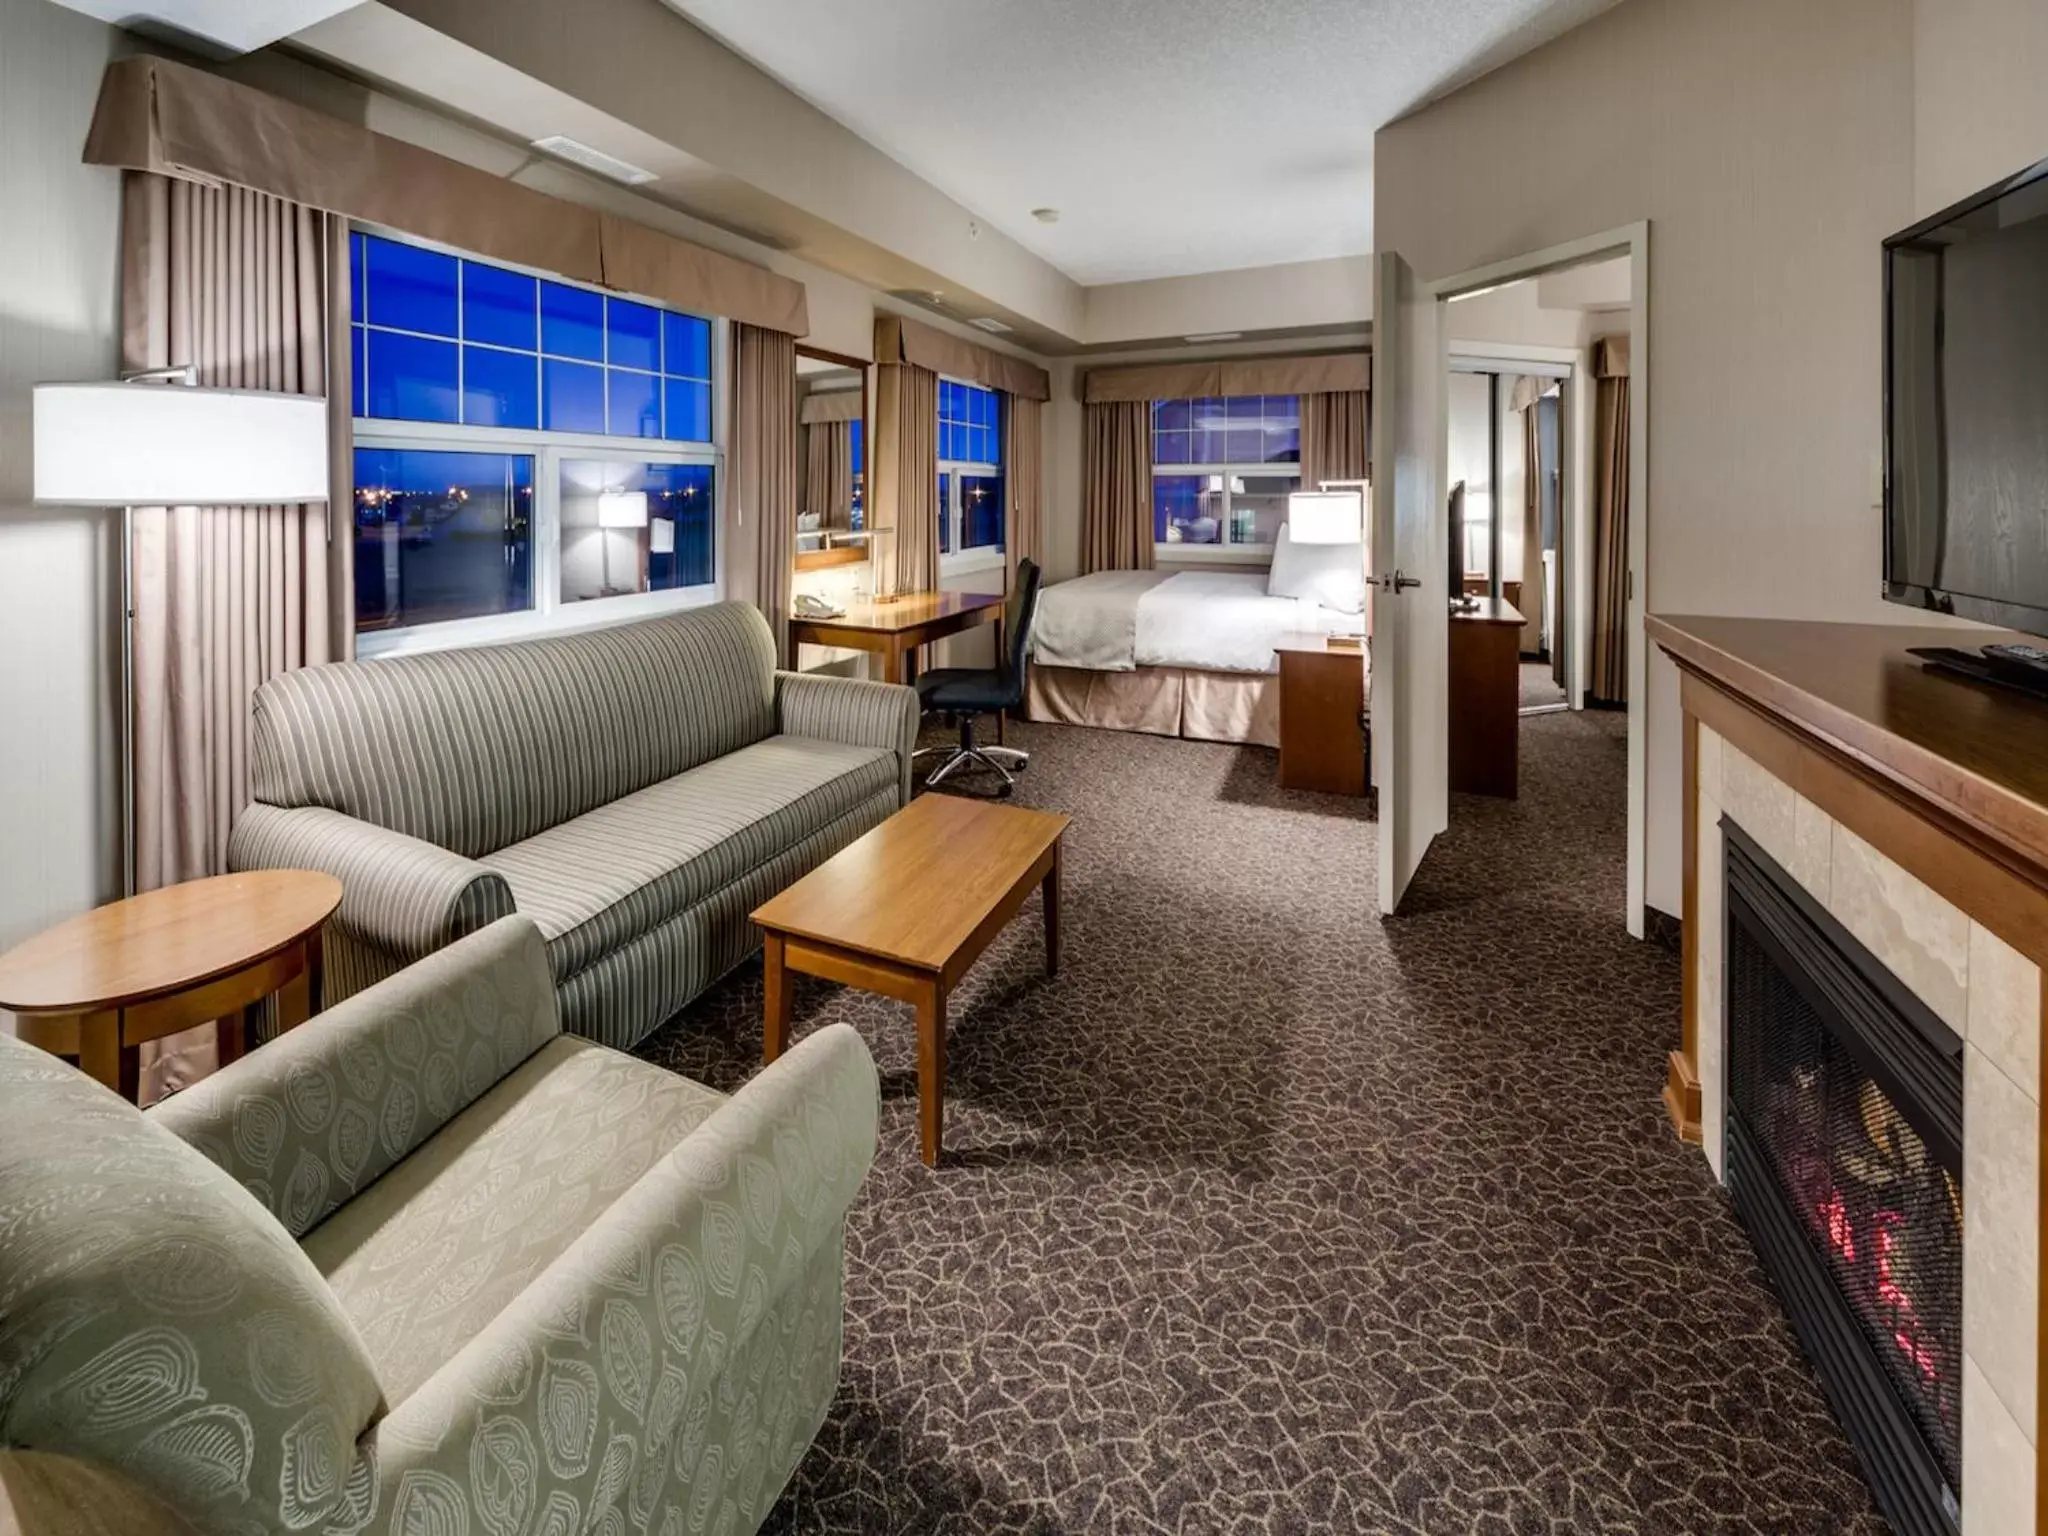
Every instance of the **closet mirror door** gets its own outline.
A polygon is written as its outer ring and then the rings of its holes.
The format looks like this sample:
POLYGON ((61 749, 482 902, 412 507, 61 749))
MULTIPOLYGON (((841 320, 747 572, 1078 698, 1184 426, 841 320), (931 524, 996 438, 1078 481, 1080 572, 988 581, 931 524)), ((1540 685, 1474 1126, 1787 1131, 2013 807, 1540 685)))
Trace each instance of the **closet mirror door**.
POLYGON ((799 343, 797 347, 798 483, 795 567, 799 572, 862 564, 869 559, 866 487, 871 418, 868 361, 799 343))

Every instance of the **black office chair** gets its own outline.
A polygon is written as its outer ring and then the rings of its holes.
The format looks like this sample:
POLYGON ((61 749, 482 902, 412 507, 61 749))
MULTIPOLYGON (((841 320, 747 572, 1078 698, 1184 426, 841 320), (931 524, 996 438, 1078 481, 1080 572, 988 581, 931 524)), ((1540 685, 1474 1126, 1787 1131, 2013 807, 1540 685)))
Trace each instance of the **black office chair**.
POLYGON ((922 707, 927 714, 940 713, 958 721, 960 736, 956 746, 920 749, 918 758, 943 753, 946 759, 930 773, 925 786, 932 787, 967 766, 985 767, 1003 780, 997 794, 1007 796, 1015 786, 1014 773, 1028 766, 1028 754, 1011 748, 978 744, 975 735, 976 720, 981 714, 1008 710, 1024 700, 1029 641, 1043 575, 1036 563, 1027 558, 1019 562, 1015 582, 1005 607, 1001 652, 996 667, 984 669, 949 668, 928 672, 916 682, 922 707))

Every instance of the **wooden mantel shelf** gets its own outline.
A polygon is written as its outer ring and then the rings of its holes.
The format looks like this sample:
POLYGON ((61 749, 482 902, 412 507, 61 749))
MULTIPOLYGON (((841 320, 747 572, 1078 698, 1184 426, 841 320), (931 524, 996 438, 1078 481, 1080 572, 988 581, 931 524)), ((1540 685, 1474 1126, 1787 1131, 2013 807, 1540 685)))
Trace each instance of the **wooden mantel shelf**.
POLYGON ((1647 635, 1684 667, 1847 758, 1878 779, 1976 835, 1988 854, 2038 870, 2048 870, 2048 706, 2013 692, 1931 671, 1906 650, 1934 644, 1964 648, 2029 638, 2005 630, 1865 625, 1721 617, 1651 616, 1647 635))

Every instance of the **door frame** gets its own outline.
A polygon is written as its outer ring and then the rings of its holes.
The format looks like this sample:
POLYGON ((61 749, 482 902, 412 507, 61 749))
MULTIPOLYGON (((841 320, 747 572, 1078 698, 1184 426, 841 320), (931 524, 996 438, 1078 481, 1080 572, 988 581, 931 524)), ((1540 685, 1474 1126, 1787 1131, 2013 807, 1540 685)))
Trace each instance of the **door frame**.
MULTIPOLYGON (((1647 646, 1644 622, 1648 596, 1647 533, 1649 485, 1650 317, 1650 222, 1644 220, 1423 283, 1422 287, 1443 305, 1452 299, 1595 261, 1626 255, 1630 261, 1630 474, 1627 550, 1628 597, 1626 601, 1628 814, 1625 919, 1629 933, 1638 939, 1645 935, 1647 851, 1647 646)), ((1591 512, 1593 407, 1586 397, 1567 450, 1568 476, 1584 486, 1591 512)), ((1590 632, 1592 538, 1586 537, 1570 557, 1574 584, 1584 582, 1586 626, 1590 632)), ((1574 699, 1583 698, 1588 644, 1581 644, 1569 660, 1574 699)), ((1448 472, 1448 421, 1444 421, 1440 452, 1440 477, 1448 472)), ((1448 508, 1438 509, 1445 522, 1438 543, 1448 544, 1448 508)), ((1486 355, 1507 356, 1513 349, 1494 347, 1486 355)))

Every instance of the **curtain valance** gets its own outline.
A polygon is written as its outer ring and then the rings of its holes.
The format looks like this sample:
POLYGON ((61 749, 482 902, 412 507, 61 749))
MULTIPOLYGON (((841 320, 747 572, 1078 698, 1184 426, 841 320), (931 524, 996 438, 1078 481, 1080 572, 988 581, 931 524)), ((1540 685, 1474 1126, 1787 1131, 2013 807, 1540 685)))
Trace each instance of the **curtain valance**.
POLYGON ((489 257, 639 294, 699 313, 717 315, 798 337, 809 331, 804 285, 750 263, 528 188, 432 152, 193 67, 146 55, 113 62, 105 72, 84 161, 208 184, 245 187, 328 212, 376 223, 489 257))
POLYGON ((1242 358, 1210 362, 1138 365, 1090 370, 1085 377, 1083 400, 1088 403, 1260 395, 1331 393, 1371 390, 1371 356, 1369 350, 1328 354, 1242 358))
POLYGON ((1044 369, 905 317, 882 314, 875 322, 875 361, 883 365, 907 363, 936 373, 1001 390, 1022 398, 1042 401, 1050 399, 1050 376, 1044 369))
POLYGON ((862 416, 863 391, 855 388, 818 392, 805 397, 800 408, 799 419, 804 425, 857 420, 862 416))
POLYGON ((1626 333, 1599 338, 1594 345, 1594 374, 1596 378, 1626 378, 1630 372, 1630 338, 1626 333))

